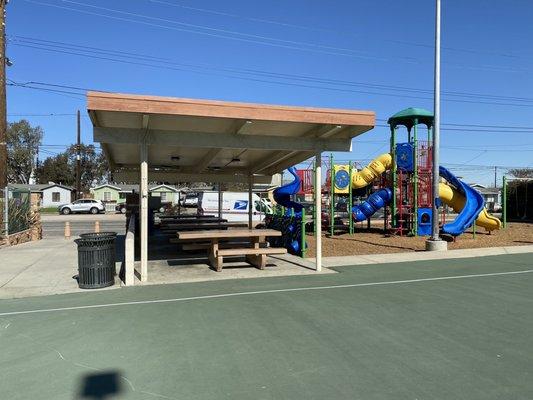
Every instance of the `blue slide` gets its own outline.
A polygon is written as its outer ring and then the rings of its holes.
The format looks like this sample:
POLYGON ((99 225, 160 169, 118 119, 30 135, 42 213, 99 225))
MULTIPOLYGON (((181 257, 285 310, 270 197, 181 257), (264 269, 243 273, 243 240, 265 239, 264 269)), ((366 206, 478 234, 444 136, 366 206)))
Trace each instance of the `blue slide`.
POLYGON ((358 205, 352 207, 352 215, 355 222, 358 222, 366 220, 372 216, 376 211, 385 206, 392 200, 392 190, 389 188, 384 188, 375 192, 368 197, 365 201, 358 205))
POLYGON ((454 174, 444 167, 440 166, 439 173, 449 184, 453 186, 465 197, 466 201, 463 208, 454 221, 444 224, 442 228, 442 232, 453 236, 458 236, 474 224, 477 217, 484 208, 484 200, 480 193, 456 177, 454 174))
POLYGON ((293 181, 274 190, 273 195, 275 202, 284 207, 287 208, 287 215, 290 215, 290 208, 294 209, 294 212, 296 216, 302 211, 303 207, 300 203, 295 202, 290 199, 290 196, 296 194, 300 190, 301 184, 301 180, 299 176, 298 176, 294 167, 291 167, 287 170, 293 175, 294 179, 293 181))

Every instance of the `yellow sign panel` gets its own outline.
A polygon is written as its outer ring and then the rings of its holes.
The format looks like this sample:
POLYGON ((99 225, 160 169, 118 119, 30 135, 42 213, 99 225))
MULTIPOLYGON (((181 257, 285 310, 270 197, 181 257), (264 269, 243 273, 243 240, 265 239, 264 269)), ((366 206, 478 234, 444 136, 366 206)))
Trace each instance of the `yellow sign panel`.
POLYGON ((350 170, 349 165, 334 165, 334 189, 336 194, 349 194, 349 187, 351 183, 350 170))

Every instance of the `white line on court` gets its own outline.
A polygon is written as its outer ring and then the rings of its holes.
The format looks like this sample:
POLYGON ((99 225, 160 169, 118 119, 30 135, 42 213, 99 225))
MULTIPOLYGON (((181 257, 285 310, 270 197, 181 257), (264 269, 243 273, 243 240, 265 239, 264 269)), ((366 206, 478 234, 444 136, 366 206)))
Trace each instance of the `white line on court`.
POLYGON ((57 308, 45 309, 40 309, 0 313, 0 317, 7 316, 53 312, 87 309, 113 307, 135 305, 140 305, 166 303, 197 300, 223 298, 252 295, 291 292, 321 290, 363 287, 389 285, 451 280, 471 278, 487 277, 524 274, 533 272, 533 269, 525 270, 480 274, 462 275, 415 279, 364 283, 339 285, 277 289, 219 294, 179 298, 152 300, 137 301, 79 306, 57 308))

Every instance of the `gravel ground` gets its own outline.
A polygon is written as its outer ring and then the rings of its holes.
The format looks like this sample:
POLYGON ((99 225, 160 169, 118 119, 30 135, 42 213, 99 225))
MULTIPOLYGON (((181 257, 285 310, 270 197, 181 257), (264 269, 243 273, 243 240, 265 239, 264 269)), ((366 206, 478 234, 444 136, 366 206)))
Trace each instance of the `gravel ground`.
MULTIPOLYGON (((337 235, 332 238, 323 236, 322 244, 323 256, 343 256, 403 252, 424 250, 426 237, 411 237, 385 236, 381 229, 373 228, 370 232, 365 229, 358 229, 353 235, 345 234, 337 235)), ((475 239, 471 230, 456 238, 455 242, 448 243, 448 249, 458 249, 524 245, 533 244, 533 223, 509 223, 507 228, 499 231, 493 231, 490 235, 479 227, 475 239)), ((313 236, 307 236, 308 248, 307 257, 315 257, 315 240, 313 236)))

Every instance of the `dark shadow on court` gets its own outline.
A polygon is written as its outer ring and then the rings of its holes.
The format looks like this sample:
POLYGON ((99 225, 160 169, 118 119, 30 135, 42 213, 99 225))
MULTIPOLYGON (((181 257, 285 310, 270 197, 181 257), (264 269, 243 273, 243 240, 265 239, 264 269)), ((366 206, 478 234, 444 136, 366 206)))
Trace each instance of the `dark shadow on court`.
POLYGON ((116 371, 105 371, 97 373, 85 375, 81 380, 80 385, 80 390, 76 399, 108 399, 115 398, 119 393, 123 391, 122 387, 121 374, 116 371))

